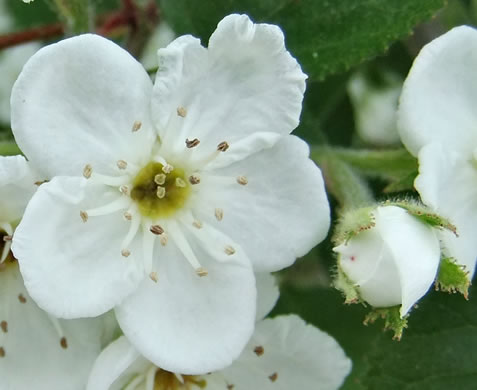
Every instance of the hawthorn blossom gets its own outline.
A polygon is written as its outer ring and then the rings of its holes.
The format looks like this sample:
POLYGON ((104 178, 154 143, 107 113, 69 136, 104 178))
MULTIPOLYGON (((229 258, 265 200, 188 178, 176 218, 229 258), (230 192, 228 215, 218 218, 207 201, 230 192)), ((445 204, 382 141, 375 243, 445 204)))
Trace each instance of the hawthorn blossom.
POLYGON ((397 306, 401 305, 400 314, 403 318, 412 307, 429 289, 436 277, 440 259, 440 247, 436 231, 432 228, 408 213, 405 209, 395 206, 382 206, 369 210, 371 223, 348 240, 332 249, 338 253, 338 266, 340 270, 351 284, 350 288, 356 288, 360 298, 376 308, 397 306))
POLYGON ((312 389, 327 390, 338 389, 351 370, 351 362, 336 341, 329 335, 306 323, 296 315, 281 316, 271 319, 263 319, 275 304, 278 297, 278 291, 272 284, 270 275, 258 275, 258 282, 260 310, 257 311, 257 324, 254 334, 237 360, 223 370, 203 375, 184 375, 163 370, 143 357, 130 343, 126 337, 122 336, 105 348, 94 364, 88 383, 87 390, 151 390, 155 389, 172 390, 224 390, 228 389, 239 390, 261 389, 266 390, 312 389))
POLYGON ((142 66, 117 44, 96 35, 82 35, 42 48, 26 65, 12 92, 12 127, 18 145, 38 170, 52 181, 41 185, 29 204, 14 237, 13 250, 19 260, 26 287, 39 306, 60 318, 94 317, 114 307, 122 331, 142 355, 164 369, 185 374, 200 374, 222 368, 236 359, 254 331, 256 297, 254 271, 272 272, 288 266, 326 236, 329 225, 329 208, 320 171, 309 158, 309 147, 290 133, 298 124, 306 78, 296 60, 285 50, 283 33, 277 26, 252 23, 246 15, 230 15, 221 21, 205 49, 193 36, 182 36, 158 52, 159 67, 154 86, 142 66))
POLYGON ((59 320, 40 309, 30 297, 24 286, 17 262, 10 251, 11 236, 29 199, 36 190, 35 175, 22 156, 0 157, 0 224, 1 238, 0 279, 0 374, 1 378, 0 389, 47 389, 84 390, 89 372, 102 347, 103 337, 103 319, 73 320, 69 321, 59 320))
POLYGON ((458 236, 448 232, 442 232, 441 237, 444 254, 464 266, 470 281, 474 273, 477 250, 477 242, 475 235, 477 224, 477 134, 476 126, 477 116, 474 106, 477 90, 477 80, 475 76, 477 63, 477 31, 470 27, 462 26, 453 29, 425 46, 417 57, 405 82, 398 115, 400 135, 406 148, 419 159, 419 175, 414 183, 424 203, 456 225, 458 236))

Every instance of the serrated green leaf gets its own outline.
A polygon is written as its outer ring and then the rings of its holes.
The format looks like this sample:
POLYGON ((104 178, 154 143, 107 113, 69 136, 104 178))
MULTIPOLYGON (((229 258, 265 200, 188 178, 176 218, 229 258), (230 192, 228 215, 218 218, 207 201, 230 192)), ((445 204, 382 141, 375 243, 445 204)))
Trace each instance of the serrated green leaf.
POLYGON ((322 79, 330 74, 345 70, 365 60, 385 51, 391 43, 410 34, 414 26, 430 17, 445 4, 445 0, 343 0, 339 1, 321 0, 226 0, 222 1, 170 0, 160 0, 161 7, 167 20, 179 34, 191 33, 200 37, 205 44, 221 18, 230 13, 247 13, 256 21, 261 21, 280 25, 286 33, 287 48, 296 56, 311 79, 322 79))

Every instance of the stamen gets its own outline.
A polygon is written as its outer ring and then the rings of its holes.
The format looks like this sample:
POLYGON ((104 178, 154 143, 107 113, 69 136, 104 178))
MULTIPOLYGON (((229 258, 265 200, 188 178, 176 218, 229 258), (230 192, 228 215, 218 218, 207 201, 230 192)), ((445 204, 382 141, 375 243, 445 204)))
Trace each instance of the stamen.
POLYGON ((25 297, 23 296, 24 295, 20 293, 18 296, 18 299, 20 303, 25 304, 27 301, 25 297))
POLYGON ((0 326, 0 327, 4 333, 7 333, 8 331, 8 325, 7 321, 1 321, 0 326))
POLYGON ((155 235, 151 234, 146 231, 147 227, 146 222, 143 222, 143 243, 142 241, 143 246, 144 268, 146 273, 149 274, 152 272, 153 254, 155 238, 155 235))
MULTIPOLYGON (((2 264, 6 259, 10 251, 12 243, 11 239, 7 241, 6 240, 0 259, 0 264, 2 264)), ((7 237, 12 237, 10 236, 4 236, 7 237)))
POLYGON ((145 382, 145 386, 144 389, 147 390, 153 390, 155 386, 154 381, 155 383, 155 379, 157 368, 155 365, 152 365, 149 369, 146 374, 145 382))
POLYGON ((89 179, 91 177, 93 169, 91 165, 90 164, 86 164, 83 170, 83 176, 87 179, 89 179))
POLYGON ((154 234, 156 235, 160 235, 164 233, 164 229, 159 225, 152 225, 149 230, 154 234))
POLYGON ((199 276, 202 276, 206 270, 203 268, 198 260, 179 226, 176 221, 171 221, 169 226, 168 225, 171 236, 177 246, 183 254, 199 276))
POLYGON ((119 187, 119 191, 123 194, 125 195, 129 195, 129 187, 127 185, 123 185, 119 187))
POLYGON ((158 282, 158 277, 157 272, 151 272, 149 275, 150 279, 156 283, 158 282))
POLYGON ((175 185, 178 187, 182 188, 186 187, 186 183, 185 182, 182 178, 178 177, 177 177, 175 181, 175 185))
POLYGON ((132 132, 135 132, 139 130, 142 126, 142 122, 140 121, 135 121, 132 127, 132 132))
POLYGON ((164 174, 156 174, 154 178, 154 182, 159 185, 163 185, 164 184, 166 179, 166 175, 164 174))
POLYGON ((174 372, 174 375, 181 384, 185 384, 185 381, 182 375, 174 372))
POLYGON ((278 373, 276 372, 273 373, 273 374, 269 376, 269 378, 271 382, 275 382, 276 381, 278 377, 278 373))
POLYGON ((117 167, 122 170, 125 170, 126 169, 128 164, 127 163, 126 161, 122 160, 118 160, 117 163, 117 167))
POLYGON ((215 216, 218 221, 221 221, 223 218, 224 213, 223 209, 219 208, 216 208, 215 211, 215 216))
POLYGON ((126 258, 130 256, 131 252, 130 251, 126 249, 122 249, 121 251, 121 255, 124 257, 126 257, 126 258))
POLYGON ((157 187, 157 191, 156 193, 158 198, 161 199, 165 197, 166 191, 164 187, 159 186, 157 187))
POLYGON ((187 113, 187 111, 184 107, 180 106, 177 109, 177 115, 181 117, 186 117, 187 113))
POLYGON ((131 221, 132 219, 132 215, 131 213, 127 211, 127 213, 126 211, 123 215, 126 220, 131 221))
POLYGON ((84 223, 88 221, 88 213, 84 211, 80 211, 80 216, 84 223))
POLYGON ((68 347, 67 339, 64 337, 63 336, 60 340, 60 344, 63 349, 67 349, 68 347))
POLYGON ((43 184, 48 182, 48 180, 40 180, 42 181, 37 181, 33 183, 37 186, 39 186, 43 184))
POLYGON ((12 241, 12 238, 14 238, 10 235, 5 235, 4 237, 3 235, 3 240, 4 242, 11 241, 12 241))
POLYGON ((162 234, 160 238, 160 243, 162 246, 166 246, 168 242, 168 236, 166 234, 162 234))
POLYGON ((208 271, 204 268, 201 267, 201 268, 196 269, 195 271, 198 276, 203 277, 208 275, 208 271))
POLYGON ((254 349, 254 353, 258 356, 262 356, 264 353, 264 347, 262 346, 256 346, 254 349))
POLYGON ((173 166, 169 164, 165 164, 164 166, 163 164, 162 171, 166 174, 168 174, 173 171, 174 167, 173 166))
POLYGON ((4 348, 2 347, 0 347, 0 358, 1 358, 5 357, 6 353, 4 348))
POLYGON ((225 253, 230 256, 231 255, 235 254, 236 251, 235 250, 232 246, 228 245, 224 248, 225 253))
POLYGON ((196 220, 194 221, 193 221, 192 225, 198 229, 201 229, 203 225, 202 222, 201 222, 197 220, 196 220))
MULTIPOLYGON (((133 390, 137 389, 137 386, 141 384, 144 380, 144 375, 138 375, 140 376, 136 376, 124 389, 125 390, 133 390)), ((146 390, 153 390, 153 387, 149 389, 146 388, 146 390)))
POLYGON ((196 138, 192 140, 186 139, 185 143, 187 148, 193 148, 199 145, 200 144, 200 140, 196 138))
POLYGON ((130 251, 127 249, 130 245, 135 237, 138 231, 140 224, 141 217, 140 219, 140 217, 136 215, 134 219, 132 215, 131 216, 131 224, 130 224, 128 232, 125 237, 121 244, 121 248, 123 248, 122 252, 121 253, 124 257, 128 257, 130 255, 130 251), (126 256, 122 253, 128 253, 126 256))
POLYGON ((189 177, 189 182, 193 185, 199 184, 200 182, 200 178, 196 176, 192 175, 190 176, 189 177))
MULTIPOLYGON (((107 215, 128 207, 131 202, 130 198, 120 197, 115 200, 103 206, 85 211, 89 217, 96 216, 107 215)), ((81 211, 80 214, 81 216, 81 211)))
POLYGON ((248 179, 244 176, 238 176, 237 179, 237 183, 241 185, 247 185, 248 183, 248 179))
POLYGON ((217 150, 221 152, 225 152, 229 147, 229 145, 226 141, 222 141, 224 142, 219 143, 217 147, 217 150))
POLYGON ((1 255, 0 260, 0 264, 2 264, 6 259, 10 251, 10 250, 12 243, 13 229, 11 225, 11 224, 3 222, 4 223, 0 223, 0 229, 6 233, 6 234, 7 235, 3 236, 3 241, 5 242, 1 255))

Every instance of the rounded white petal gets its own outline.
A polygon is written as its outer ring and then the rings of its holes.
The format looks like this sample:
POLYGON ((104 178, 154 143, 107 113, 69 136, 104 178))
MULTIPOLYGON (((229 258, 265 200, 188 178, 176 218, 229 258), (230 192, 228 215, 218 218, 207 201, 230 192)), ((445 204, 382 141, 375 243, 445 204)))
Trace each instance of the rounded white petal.
POLYGON ((2 324, 0 331, 0 346, 2 350, 0 361, 1 389, 27 389, 50 390, 54 389, 75 390, 84 390, 87 382, 89 372, 101 349, 102 320, 98 319, 87 319, 66 321, 53 319, 36 305, 25 290, 20 273, 16 264, 10 263, 0 273, 0 320, 2 324))
POLYGON ((31 164, 28 163, 23 156, 0 156, 0 221, 5 222, 15 222, 20 220, 29 201, 37 188, 34 181, 38 180, 36 173, 31 168, 31 164))
POLYGON ((217 379, 208 381, 207 390, 214 390, 227 389, 226 385, 234 385, 233 390, 248 390, 252 389, 269 390, 309 389, 330 390, 335 390, 340 387, 351 370, 351 362, 336 341, 329 335, 312 326, 307 324, 296 315, 287 315, 265 320, 258 323, 254 335, 240 357, 229 367, 217 374, 211 375, 222 377, 225 381, 220 388, 217 379), (257 347, 263 347, 263 354, 257 353, 257 347))
POLYGON ((92 317, 101 314, 118 304, 135 289, 144 277, 140 250, 136 250, 138 245, 131 247, 131 256, 126 259, 121 254, 121 240, 126 236, 128 229, 128 222, 123 220, 120 212, 101 217, 91 217, 85 224, 80 217, 80 211, 107 203, 110 198, 103 193, 103 186, 84 186, 86 179, 57 177, 50 182, 41 185, 27 207, 23 218, 14 235, 12 249, 20 264, 20 268, 28 290, 40 307, 58 317, 65 318, 92 317))
POLYGON ((214 162, 218 165, 224 165, 272 144, 282 135, 289 134, 298 124, 306 78, 297 62, 286 50, 282 31, 277 26, 252 23, 247 15, 230 15, 223 19, 211 37, 208 50, 202 47, 199 40, 189 36, 180 37, 164 49, 159 50, 159 69, 154 87, 153 110, 155 121, 168 145, 169 134, 174 134, 175 147, 183 149, 185 139, 198 138, 202 143, 195 153, 202 156, 214 152, 220 142, 225 141, 230 144, 230 150, 214 162), (177 112, 178 107, 184 108, 187 114, 181 117, 177 112))
POLYGON ((435 212, 449 219, 457 228, 458 236, 448 231, 442 231, 440 235, 442 240, 445 254, 454 258, 460 264, 465 266, 471 280, 474 272, 477 254, 477 241, 475 237, 475 229, 477 218, 477 169, 474 162, 469 160, 466 156, 451 150, 439 144, 431 144, 422 148, 419 154, 419 175, 415 182, 415 186, 425 204, 433 208, 435 212))
POLYGON ((244 252, 224 235, 204 224, 203 228, 186 231, 186 237, 192 250, 201 264, 208 272, 207 276, 199 277, 171 239, 166 246, 157 248, 152 271, 157 273, 157 282, 148 279, 144 281, 137 291, 116 308, 117 319, 124 333, 135 347, 148 359, 163 369, 184 374, 201 374, 220 369, 230 364, 238 356, 253 332, 256 312, 256 294, 255 281, 251 265, 244 252), (235 250, 234 255, 228 255, 224 249, 230 244, 235 250))
POLYGON ((265 318, 271 311, 274 307, 280 295, 279 291, 278 282, 276 278, 272 274, 268 273, 259 273, 261 272, 255 274, 257 290, 257 308, 256 321, 259 321, 265 318))
POLYGON ((373 306, 378 307, 386 307, 401 305, 401 316, 405 315, 410 309, 428 290, 435 279, 440 259, 440 250, 439 241, 434 230, 409 214, 404 209, 394 206, 377 207, 373 213, 375 217, 375 227, 352 238, 345 244, 338 246, 334 250, 340 254, 340 266, 350 280, 357 286, 363 299, 373 306))
POLYGON ((43 48, 28 61, 14 86, 11 99, 12 113, 12 128, 17 142, 24 153, 40 172, 48 177, 59 175, 81 175, 84 166, 89 163, 106 175, 115 169, 115 162, 119 160, 138 161, 138 150, 148 152, 153 132, 150 123, 150 104, 152 85, 149 77, 141 65, 129 54, 111 41, 101 37, 88 34, 67 39, 43 48), (134 122, 142 122, 141 131, 132 132, 134 122))
POLYGON ((296 258, 304 255, 314 246, 326 237, 330 222, 330 211, 320 170, 308 157, 310 148, 296 136, 286 136, 272 148, 264 150, 225 168, 212 171, 209 176, 204 175, 201 190, 195 211, 200 218, 209 222, 238 242, 246 251, 253 264, 256 271, 276 271, 292 264, 296 258), (215 219, 214 212, 215 208, 223 209, 223 218, 220 222, 215 219), (235 179, 243 175, 249 182, 245 185, 239 185, 235 179), (229 177, 229 182, 217 180, 211 176, 229 177))
POLYGON ((475 126, 477 115, 474 106, 477 96, 477 79, 475 75, 477 64, 477 31, 470 27, 462 26, 453 29, 425 46, 417 57, 404 84, 398 115, 398 127, 403 142, 411 153, 417 156, 420 149, 426 144, 433 142, 442 142, 447 148, 465 152, 473 149, 477 144, 477 132, 475 126))

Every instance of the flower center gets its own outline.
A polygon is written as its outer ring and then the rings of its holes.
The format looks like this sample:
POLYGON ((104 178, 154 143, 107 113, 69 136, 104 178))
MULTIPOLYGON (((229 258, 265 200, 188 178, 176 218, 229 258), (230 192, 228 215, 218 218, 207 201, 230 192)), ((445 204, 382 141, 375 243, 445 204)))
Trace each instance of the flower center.
POLYGON ((206 388, 207 382, 199 376, 191 376, 187 375, 177 376, 173 373, 160 369, 156 371, 154 382, 154 390, 187 390, 202 389, 206 388), (179 380, 181 377, 182 381, 179 380))
POLYGON ((163 218, 167 218, 183 207, 190 193, 190 187, 185 178, 185 174, 183 170, 168 164, 164 165, 158 162, 150 162, 138 172, 132 183, 133 187, 131 191, 131 199, 135 201, 141 214, 152 219, 163 218))

